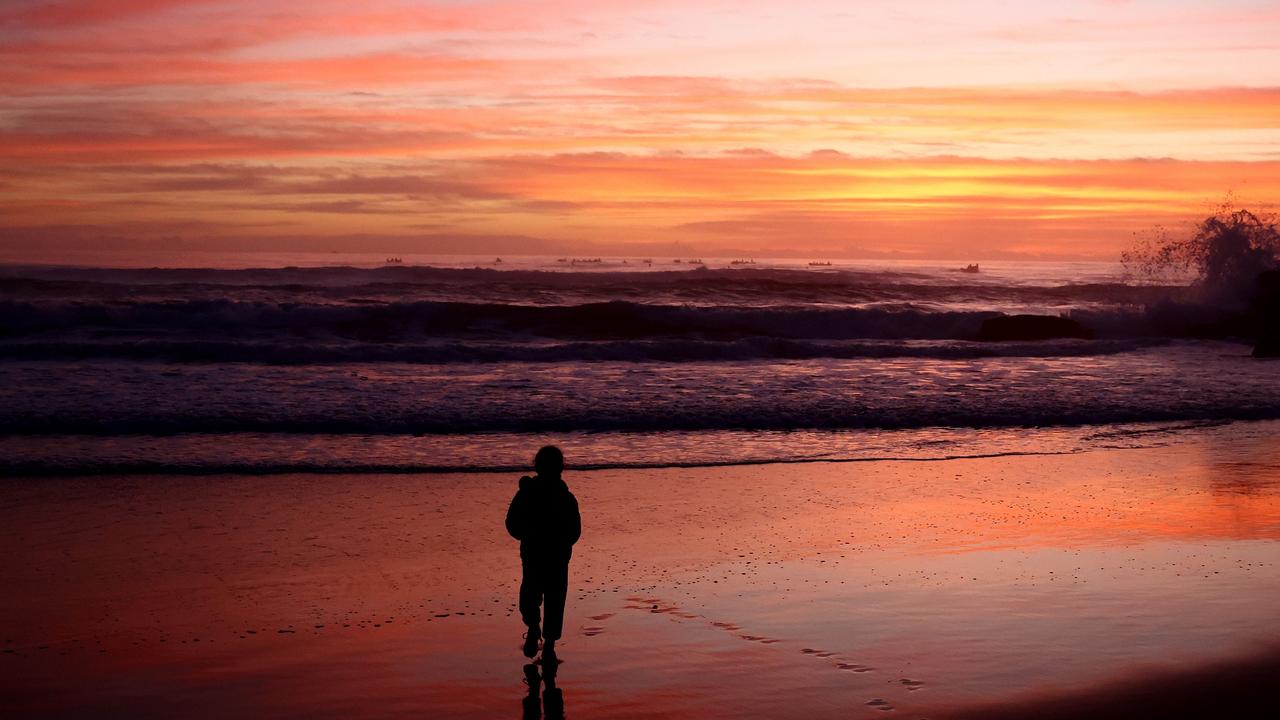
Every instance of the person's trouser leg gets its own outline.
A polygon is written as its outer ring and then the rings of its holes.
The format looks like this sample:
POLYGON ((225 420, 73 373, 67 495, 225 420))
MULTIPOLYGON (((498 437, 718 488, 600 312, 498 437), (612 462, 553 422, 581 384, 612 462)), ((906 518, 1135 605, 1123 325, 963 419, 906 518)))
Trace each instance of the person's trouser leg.
POLYGON ((519 591, 519 607, 522 619, 526 626, 532 629, 538 628, 540 620, 539 607, 542 603, 544 589, 542 588, 543 572, 536 562, 522 557, 522 579, 519 591))
POLYGON ((554 641, 561 637, 565 605, 567 596, 568 566, 567 561, 550 561, 545 569, 544 602, 544 626, 543 631, 545 639, 554 641))

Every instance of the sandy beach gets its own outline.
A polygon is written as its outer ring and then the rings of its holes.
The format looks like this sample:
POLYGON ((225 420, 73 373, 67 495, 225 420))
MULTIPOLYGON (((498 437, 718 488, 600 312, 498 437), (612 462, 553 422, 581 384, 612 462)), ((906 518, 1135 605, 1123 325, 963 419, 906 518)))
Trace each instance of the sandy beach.
MULTIPOLYGON (((859 462, 568 472, 584 514, 584 535, 575 552, 559 681, 567 717, 679 718, 1022 717, 1155 717, 1164 709, 1204 707, 1217 716, 1263 717, 1279 703, 1271 689, 1280 674, 1280 554, 1280 427, 1271 422, 1172 431, 1156 447, 925 462, 859 462)), ((10 479, 0 492, 3 507, 2 686, 9 717, 515 717, 526 699, 515 592, 519 570, 515 544, 503 531, 502 518, 517 478, 498 474, 175 476, 10 479)))
POLYGON ((1280 720, 1280 0, 575 2, 532 0, 3 0, 0 4, 0 581, 0 720, 492 720, 1280 720))

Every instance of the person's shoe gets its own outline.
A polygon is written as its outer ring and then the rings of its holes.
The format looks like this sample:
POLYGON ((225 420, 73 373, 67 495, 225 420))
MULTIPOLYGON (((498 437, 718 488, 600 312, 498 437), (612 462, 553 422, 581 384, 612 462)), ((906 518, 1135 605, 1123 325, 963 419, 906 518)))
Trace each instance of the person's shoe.
POLYGON ((528 658, 534 658, 538 651, 538 645, 540 638, 540 631, 535 627, 531 627, 525 634, 525 641, 523 647, 523 654, 528 658))
POLYGON ((554 668, 558 661, 556 654, 554 640, 548 640, 544 642, 542 653, 542 662, 545 667, 549 666, 554 668))

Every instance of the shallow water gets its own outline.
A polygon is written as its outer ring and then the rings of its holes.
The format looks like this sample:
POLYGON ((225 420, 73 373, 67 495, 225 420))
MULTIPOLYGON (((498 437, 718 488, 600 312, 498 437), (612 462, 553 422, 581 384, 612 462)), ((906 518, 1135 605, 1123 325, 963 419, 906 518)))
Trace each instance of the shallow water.
POLYGON ((1018 359, 641 364, 627 363, 426 367, 396 364, 288 367, 238 363, 176 366, 153 363, 0 363, 0 446, 8 472, 201 471, 379 471, 508 468, 525 464, 529 445, 552 440, 573 446, 582 466, 612 466, 787 461, 817 457, 912 457, 918 444, 948 432, 937 428, 1001 428, 1273 418, 1280 414, 1280 383, 1275 382, 1275 363, 1253 361, 1242 346, 1200 343, 1099 357, 1018 359), (883 449, 877 455, 856 450, 866 442, 883 449), (883 442, 891 430, 908 430, 894 443, 883 442))

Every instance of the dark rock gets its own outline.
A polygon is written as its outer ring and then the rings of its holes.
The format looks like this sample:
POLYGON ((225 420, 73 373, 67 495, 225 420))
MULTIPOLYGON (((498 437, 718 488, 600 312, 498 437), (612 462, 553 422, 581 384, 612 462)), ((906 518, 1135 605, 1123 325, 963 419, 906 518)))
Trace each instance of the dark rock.
POLYGON ((1256 343, 1251 356, 1257 358, 1280 358, 1280 333, 1274 333, 1261 337, 1256 343))
POLYGON ((1258 288, 1265 294, 1274 299, 1280 296, 1280 270, 1268 270, 1259 274, 1256 280, 1258 288))
POLYGON ((1256 283, 1258 292, 1255 302, 1259 318, 1258 338, 1252 354, 1259 358, 1271 358, 1280 357, 1280 270, 1273 270, 1260 273, 1256 283))
POLYGON ((1065 338, 1094 339, 1094 333, 1078 322, 1069 318, 1054 316, 1030 315, 1023 314, 990 318, 983 322, 977 336, 978 340, 991 342, 1014 341, 1030 341, 1065 338))

